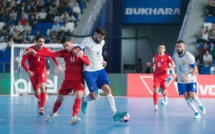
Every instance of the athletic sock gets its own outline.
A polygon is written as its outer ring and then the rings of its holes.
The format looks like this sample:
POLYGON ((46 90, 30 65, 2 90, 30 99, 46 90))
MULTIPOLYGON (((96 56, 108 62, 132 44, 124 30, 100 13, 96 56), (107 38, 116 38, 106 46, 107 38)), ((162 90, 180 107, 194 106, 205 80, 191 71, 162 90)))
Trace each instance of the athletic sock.
POLYGON ((155 91, 153 95, 154 105, 157 105, 158 103, 158 93, 156 92, 155 91))
POLYGON ((40 93, 36 95, 35 96, 39 101, 41 98, 41 93, 40 93))
POLYGON ((88 94, 84 99, 85 102, 93 101, 92 100, 90 97, 90 94, 88 94))
POLYGON ((56 100, 54 105, 52 113, 56 113, 62 104, 62 102, 59 102, 56 100))
POLYGON ((189 106, 195 113, 198 112, 198 111, 191 98, 187 98, 189 99, 186 99, 187 103, 189 106))
POLYGON ((196 102, 199 106, 202 106, 202 103, 200 101, 198 96, 194 96, 196 97, 191 99, 196 102))
POLYGON ((167 95, 164 95, 163 98, 165 102, 168 102, 168 99, 167 95))
POLYGON ((73 111, 72 116, 77 116, 80 109, 81 103, 81 99, 75 99, 75 101, 73 107, 73 111))
POLYGON ((41 108, 44 108, 46 101, 46 92, 41 92, 41 108))
POLYGON ((110 107, 112 114, 112 115, 116 115, 115 114, 117 110, 116 111, 115 101, 112 95, 113 94, 110 94, 106 96, 106 99, 110 107))

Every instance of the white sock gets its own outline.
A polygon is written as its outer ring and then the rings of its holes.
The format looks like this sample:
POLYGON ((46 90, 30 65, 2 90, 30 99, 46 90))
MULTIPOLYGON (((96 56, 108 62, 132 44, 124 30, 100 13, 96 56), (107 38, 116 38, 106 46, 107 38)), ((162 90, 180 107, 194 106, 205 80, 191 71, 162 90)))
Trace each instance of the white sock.
POLYGON ((115 115, 115 114, 117 110, 116 111, 115 101, 112 95, 113 94, 110 94, 106 96, 106 99, 110 107, 112 114, 115 115))
POLYGON ((195 112, 199 112, 198 111, 191 98, 187 98, 189 99, 186 99, 187 103, 191 109, 195 112))
POLYGON ((90 94, 88 94, 84 99, 85 102, 93 101, 92 100, 90 97, 90 94))
POLYGON ((191 99, 196 102, 199 106, 202 106, 202 103, 200 101, 198 96, 197 96, 194 98, 191 99))

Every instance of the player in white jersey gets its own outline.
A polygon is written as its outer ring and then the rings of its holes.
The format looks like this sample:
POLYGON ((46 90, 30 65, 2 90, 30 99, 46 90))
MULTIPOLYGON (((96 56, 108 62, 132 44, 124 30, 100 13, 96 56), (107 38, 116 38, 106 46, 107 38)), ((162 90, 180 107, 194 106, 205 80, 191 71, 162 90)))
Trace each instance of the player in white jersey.
POLYGON ((197 95, 197 80, 196 76, 198 72, 197 66, 196 65, 194 56, 190 53, 186 51, 185 50, 185 44, 183 40, 179 40, 177 43, 177 53, 174 54, 173 59, 174 60, 177 67, 178 73, 178 78, 177 83, 179 95, 184 95, 185 98, 189 106, 194 112, 194 118, 201 118, 201 116, 198 111, 195 105, 194 106, 194 102, 198 104, 199 107, 203 114, 206 114, 206 111, 204 107, 200 101, 197 95))
MULTIPOLYGON (((102 52, 103 47, 105 43, 104 38, 107 34, 105 29, 101 27, 97 27, 93 36, 94 37, 90 37, 84 38, 78 47, 83 50, 84 50, 85 55, 87 55, 90 61, 90 65, 88 66, 84 66, 84 77, 86 81, 88 89, 89 89, 90 93, 86 97, 82 99, 82 104, 81 109, 83 113, 86 113, 88 102, 95 100, 98 98, 98 88, 101 88, 106 96, 106 99, 111 109, 114 121, 118 121, 128 113, 126 112, 121 112, 117 111, 115 104, 115 101, 112 95, 111 90, 109 86, 109 81, 106 72, 104 68, 107 64, 103 59, 102 52)), ((83 55, 83 51, 80 51, 76 54, 80 56, 83 55)))

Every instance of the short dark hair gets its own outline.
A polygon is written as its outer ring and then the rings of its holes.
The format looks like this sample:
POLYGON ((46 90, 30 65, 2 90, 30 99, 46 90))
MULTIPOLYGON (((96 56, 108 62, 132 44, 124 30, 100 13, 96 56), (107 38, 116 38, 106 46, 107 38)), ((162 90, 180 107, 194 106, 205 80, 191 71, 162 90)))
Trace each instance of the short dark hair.
POLYGON ((64 36, 61 40, 62 45, 63 44, 68 41, 71 41, 71 38, 68 36, 64 36))
POLYGON ((178 40, 177 43, 178 44, 183 43, 184 44, 186 43, 182 40, 178 40))
POLYGON ((38 35, 36 38, 36 42, 37 41, 41 38, 45 39, 46 38, 42 35, 38 35))
POLYGON ((106 29, 100 26, 98 26, 95 30, 95 32, 103 36, 106 36, 107 35, 107 31, 105 30, 106 29))
POLYGON ((161 45, 165 47, 165 44, 164 43, 160 43, 159 46, 161 45))

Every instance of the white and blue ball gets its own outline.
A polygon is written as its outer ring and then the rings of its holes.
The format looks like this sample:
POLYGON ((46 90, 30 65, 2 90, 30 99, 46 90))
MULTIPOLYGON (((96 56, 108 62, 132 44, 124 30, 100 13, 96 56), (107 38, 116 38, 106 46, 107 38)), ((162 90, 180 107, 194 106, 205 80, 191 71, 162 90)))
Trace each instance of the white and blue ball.
POLYGON ((125 123, 129 121, 130 119, 130 115, 127 113, 126 115, 122 117, 119 121, 123 123, 125 123))

